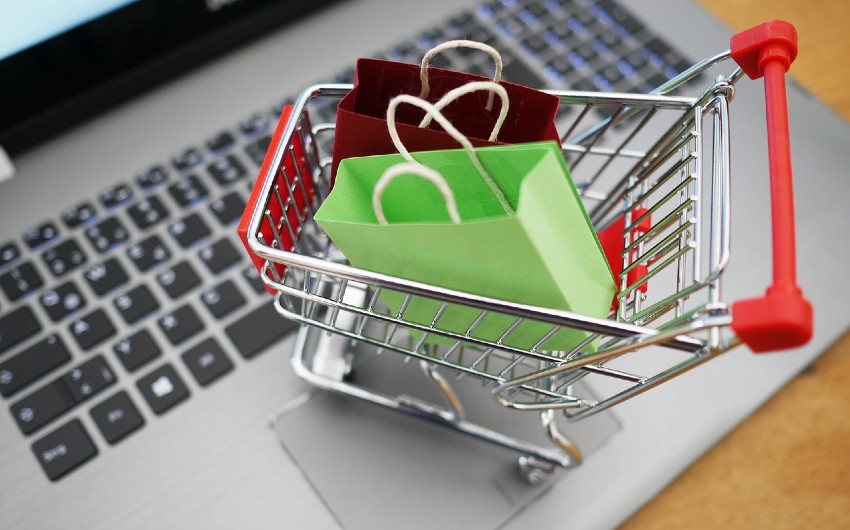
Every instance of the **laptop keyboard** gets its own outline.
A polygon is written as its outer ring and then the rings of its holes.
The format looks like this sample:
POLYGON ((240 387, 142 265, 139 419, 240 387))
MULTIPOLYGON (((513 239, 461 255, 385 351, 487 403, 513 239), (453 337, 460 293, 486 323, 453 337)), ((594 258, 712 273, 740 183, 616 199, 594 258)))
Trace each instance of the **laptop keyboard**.
MULTIPOLYGON (((90 197, 80 197, 54 218, 38 220, 18 238, 0 243, 0 355, 0 395, 49 480, 57 480, 94 457, 132 435, 141 437, 144 425, 190 399, 202 387, 210 387, 290 333, 296 326, 278 316, 235 234, 235 226, 269 142, 281 106, 252 115, 234 128, 212 133, 207 139, 90 197), (91 432, 76 415, 88 415, 97 432, 91 432), (225 339, 211 330, 223 327, 225 339)), ((447 39, 466 38, 491 44, 503 54, 505 80, 531 86, 595 91, 648 92, 691 64, 647 29, 635 17, 611 0, 493 0, 480 5, 373 56, 417 63, 429 48, 447 39)), ((460 49, 435 58, 431 64, 491 76, 490 58, 460 49)), ((353 68, 320 81, 352 82, 353 68)), ((333 120, 333 108, 325 108, 323 118, 333 120)))

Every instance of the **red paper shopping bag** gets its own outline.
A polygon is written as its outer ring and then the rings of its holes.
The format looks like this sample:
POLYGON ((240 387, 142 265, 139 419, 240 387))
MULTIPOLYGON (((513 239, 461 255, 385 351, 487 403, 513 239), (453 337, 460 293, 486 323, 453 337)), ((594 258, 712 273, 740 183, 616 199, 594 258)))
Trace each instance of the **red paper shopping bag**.
MULTIPOLYGON (((422 85, 420 79, 420 65, 366 58, 357 60, 353 89, 340 101, 337 113, 333 156, 332 177, 341 160, 352 157, 394 153, 395 149, 387 131, 385 115, 390 100, 400 94, 419 95, 422 85)), ((490 94, 485 92, 466 95, 448 105, 442 112, 457 129, 476 147, 550 140, 560 141, 554 122, 559 104, 558 97, 532 88, 505 82, 501 82, 508 94, 509 112, 496 142, 487 140, 499 113, 499 101, 494 102, 490 111, 486 109, 490 94)), ((432 123, 428 128, 419 128, 419 124, 426 112, 414 107, 400 109, 397 117, 398 131, 403 142, 412 151, 436 150, 456 147, 456 142, 437 125, 432 123)), ((430 88, 427 100, 433 103, 452 90, 473 81, 487 81, 488 77, 431 67, 427 71, 430 88)))

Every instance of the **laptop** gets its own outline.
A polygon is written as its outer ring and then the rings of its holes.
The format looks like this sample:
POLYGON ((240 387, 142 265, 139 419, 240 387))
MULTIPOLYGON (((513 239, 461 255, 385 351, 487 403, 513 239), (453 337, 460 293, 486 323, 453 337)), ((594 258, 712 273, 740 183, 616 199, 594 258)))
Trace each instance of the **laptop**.
MULTIPOLYGON (((351 82, 354 61, 363 55, 413 61, 440 40, 459 37, 491 41, 506 54, 505 78, 535 87, 647 92, 697 60, 726 49, 731 32, 694 3, 626 0, 496 0, 483 3, 440 0, 399 4, 372 0, 328 2, 101 0, 74 4, 44 1, 0 7, 0 75, 2 79, 0 217, 0 453, 0 519, 6 528, 110 528, 193 527, 216 528, 451 528, 616 527, 844 333, 847 322, 832 302, 850 293, 850 283, 838 268, 849 256, 846 247, 830 245, 831 260, 821 258, 835 228, 848 224, 841 204, 850 128, 792 81, 788 90, 797 188, 799 280, 815 308, 815 339, 797 350, 756 357, 743 346, 609 411, 570 425, 570 432, 585 452, 585 461, 536 485, 523 484, 515 470, 515 455, 419 420, 314 389, 294 375, 288 363, 295 344, 304 345, 296 326, 279 317, 234 232, 281 108, 305 86, 324 81, 351 82)), ((768 281, 770 247, 763 102, 760 82, 740 82, 733 103, 733 248, 723 293, 730 300, 758 295, 768 281)), ((422 382, 401 379, 411 364, 387 353, 365 365, 359 380, 418 392, 422 382)), ((540 427, 534 414, 505 413, 472 384, 467 408, 512 431, 527 433, 540 427)))

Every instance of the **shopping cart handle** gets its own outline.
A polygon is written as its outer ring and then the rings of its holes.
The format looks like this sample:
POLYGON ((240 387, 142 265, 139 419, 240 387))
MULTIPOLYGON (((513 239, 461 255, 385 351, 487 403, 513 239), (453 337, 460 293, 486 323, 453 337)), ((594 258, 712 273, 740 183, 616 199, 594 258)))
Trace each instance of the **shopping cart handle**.
POLYGON ((773 282, 763 297, 738 301, 732 305, 732 328, 739 338, 755 352, 764 352, 801 346, 810 340, 813 330, 813 308, 796 283, 795 231, 791 158, 785 82, 785 74, 797 54, 797 36, 795 28, 786 21, 771 21, 732 36, 730 47, 732 57, 750 78, 764 77, 770 180, 773 257, 773 282))

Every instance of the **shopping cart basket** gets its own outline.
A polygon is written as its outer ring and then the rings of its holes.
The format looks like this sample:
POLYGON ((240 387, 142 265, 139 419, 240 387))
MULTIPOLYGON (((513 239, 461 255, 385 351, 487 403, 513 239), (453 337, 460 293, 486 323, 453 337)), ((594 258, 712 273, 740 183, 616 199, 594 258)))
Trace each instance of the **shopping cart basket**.
POLYGON ((529 481, 558 466, 576 465, 582 458, 579 450, 556 424, 555 410, 569 421, 587 417, 648 390, 744 342, 756 352, 800 346, 811 336, 812 309, 796 285, 793 204, 784 74, 796 54, 796 33, 792 25, 775 20, 732 37, 730 50, 703 60, 649 94, 553 91, 561 100, 564 157, 607 252, 619 254, 619 291, 608 320, 478 296, 351 267, 312 218, 329 192, 330 144, 335 126, 318 118, 351 89, 351 85, 325 84, 308 87, 281 118, 240 229, 280 314, 303 324, 292 361, 296 373, 313 384, 417 415, 520 452, 520 465, 529 481), (730 258, 730 105, 737 83, 745 73, 753 79, 764 76, 773 228, 773 282, 764 297, 729 303, 721 297, 721 280, 730 258), (425 372, 441 390, 445 406, 380 393, 347 380, 354 346, 395 352, 420 360, 425 372), (537 411, 555 448, 535 445, 464 420, 461 404, 443 375, 479 378, 498 404, 512 409, 537 411), (720 75, 699 97, 672 96, 671 91, 732 57, 738 65, 729 76, 720 75), (441 327, 440 316, 453 304, 474 308, 479 315, 465 333, 457 333, 441 327), (548 351, 540 347, 563 327, 593 332, 591 337, 570 351, 548 351), (507 337, 531 321, 547 325, 535 346, 525 349, 505 345, 507 337), (405 308, 418 297, 436 300, 440 305, 428 326, 405 317, 405 308), (491 314, 508 315, 512 322, 497 341, 477 334, 475 329, 491 314), (399 292, 406 301, 393 313, 379 302, 383 291, 399 292), (584 378, 597 379, 592 396, 579 381, 584 378), (443 338, 435 345, 425 339, 433 335, 443 338))

